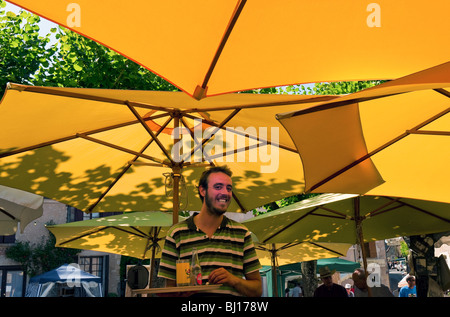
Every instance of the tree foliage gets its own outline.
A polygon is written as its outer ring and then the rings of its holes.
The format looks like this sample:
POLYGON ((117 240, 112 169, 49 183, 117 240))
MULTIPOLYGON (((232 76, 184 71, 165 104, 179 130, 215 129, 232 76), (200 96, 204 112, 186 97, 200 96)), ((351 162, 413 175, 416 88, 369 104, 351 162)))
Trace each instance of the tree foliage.
MULTIPOLYGON (((67 29, 60 27, 52 29, 50 33, 42 37, 39 33, 39 17, 23 10, 18 14, 0 10, 0 92, 2 96, 7 82, 44 86, 119 89, 154 90, 174 91, 178 89, 168 82, 132 61, 113 51, 95 42, 67 29)), ((5 3, 0 0, 0 8, 4 8, 5 3)))
POLYGON ((3 95, 7 83, 12 82, 22 84, 31 84, 33 81, 33 75, 39 71, 44 71, 49 65, 49 60, 54 51, 46 48, 50 41, 50 34, 44 37, 39 34, 39 17, 25 11, 21 11, 18 15, 12 12, 7 12, 2 8, 6 7, 4 2, 0 0, 0 94, 3 95))
POLYGON ((20 241, 11 246, 6 249, 6 256, 11 259, 21 264, 23 270, 31 277, 56 268, 63 264, 76 262, 76 256, 81 250, 74 249, 55 247, 56 239, 54 235, 50 233, 49 237, 42 237, 41 243, 32 244, 28 241, 20 241))

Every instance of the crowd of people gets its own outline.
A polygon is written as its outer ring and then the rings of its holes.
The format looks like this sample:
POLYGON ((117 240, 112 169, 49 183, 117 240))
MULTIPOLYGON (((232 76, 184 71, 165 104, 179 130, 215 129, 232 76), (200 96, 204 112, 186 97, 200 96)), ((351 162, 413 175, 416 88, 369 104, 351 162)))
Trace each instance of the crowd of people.
MULTIPOLYGON (((319 272, 321 283, 314 292, 314 297, 395 297, 395 296, 386 285, 382 284, 375 286, 369 287, 365 271, 363 269, 359 268, 354 271, 352 275, 353 285, 349 283, 345 283, 345 287, 333 282, 332 277, 336 270, 330 270, 327 266, 319 269, 319 272)), ((415 281, 415 277, 413 276, 406 277, 407 285, 402 287, 399 292, 399 297, 417 297, 415 281)), ((298 282, 297 281, 293 290, 285 289, 286 297, 301 297, 304 293, 298 282)))

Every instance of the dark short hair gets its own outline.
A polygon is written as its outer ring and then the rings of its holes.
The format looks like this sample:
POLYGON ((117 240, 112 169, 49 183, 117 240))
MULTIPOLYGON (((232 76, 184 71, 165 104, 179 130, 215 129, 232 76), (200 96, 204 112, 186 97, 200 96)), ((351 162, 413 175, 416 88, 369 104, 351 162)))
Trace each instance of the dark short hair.
POLYGON ((223 173, 229 176, 230 178, 232 175, 232 171, 226 166, 215 166, 203 171, 203 172, 200 178, 198 188, 198 193, 201 200, 203 203, 204 198, 200 193, 200 187, 207 188, 208 186, 208 178, 210 174, 215 173, 223 173))
POLYGON ((406 281, 412 281, 410 280, 415 281, 415 277, 410 275, 410 277, 409 275, 406 279, 406 281))

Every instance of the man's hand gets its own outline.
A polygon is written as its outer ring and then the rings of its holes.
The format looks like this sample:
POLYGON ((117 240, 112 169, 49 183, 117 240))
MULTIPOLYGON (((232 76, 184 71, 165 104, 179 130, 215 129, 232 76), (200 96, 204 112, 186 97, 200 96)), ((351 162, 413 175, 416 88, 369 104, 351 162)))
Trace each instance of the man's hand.
POLYGON ((212 284, 225 284, 234 287, 241 279, 233 275, 223 268, 218 268, 210 273, 209 278, 209 283, 212 284))
POLYGON ((242 279, 235 276, 223 268, 218 268, 210 273, 209 278, 209 284, 223 284, 231 286, 234 288, 240 293, 245 296, 253 297, 257 297, 261 296, 262 292, 262 280, 259 271, 254 272, 246 275, 246 279, 242 279))

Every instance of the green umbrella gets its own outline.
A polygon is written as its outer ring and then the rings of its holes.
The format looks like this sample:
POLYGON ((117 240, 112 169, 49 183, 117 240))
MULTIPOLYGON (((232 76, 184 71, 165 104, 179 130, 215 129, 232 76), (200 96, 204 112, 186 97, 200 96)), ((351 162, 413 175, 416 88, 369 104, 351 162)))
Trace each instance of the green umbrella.
MULTIPOLYGON (((173 216, 171 212, 148 211, 146 212, 129 212, 119 215, 49 226, 47 228, 56 236, 56 246, 79 249, 99 251, 123 255, 133 257, 140 259, 151 259, 151 276, 153 276, 154 262, 155 258, 160 257, 162 242, 165 237, 167 229, 172 225, 173 216)), ((180 216, 179 221, 184 220, 180 216)))
POLYGON ((321 259, 317 260, 317 272, 319 272, 319 269, 322 267, 328 266, 331 270, 335 270, 339 272, 343 272, 350 273, 354 271, 355 269, 360 267, 360 263, 347 260, 339 258, 328 258, 326 259, 321 259))
MULTIPOLYGON (((380 196, 362 196, 351 194, 323 194, 255 217, 244 224, 256 235, 261 243, 291 243, 296 241, 325 242, 360 244, 364 242, 380 240, 400 236, 406 236, 442 232, 450 230, 450 204, 431 201, 401 198, 395 198, 380 196)), ((363 267, 367 268, 366 256, 362 247, 363 267)))
MULTIPOLYGON (((354 271, 355 269, 360 267, 360 263, 347 260, 339 258, 323 258, 317 260, 317 272, 318 274, 321 267, 328 266, 331 270, 335 270, 341 272, 350 273, 354 271)), ((301 262, 294 263, 283 265, 278 268, 282 271, 295 271, 301 273, 301 262)))

